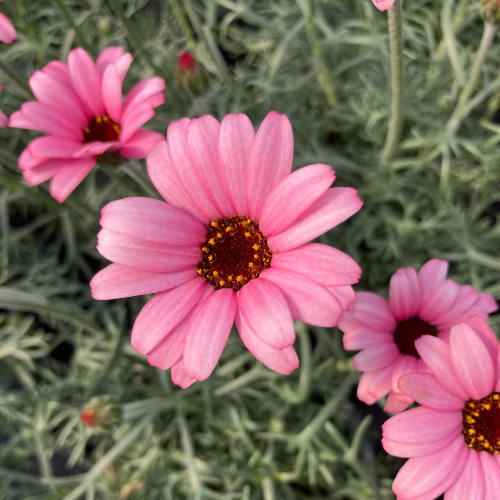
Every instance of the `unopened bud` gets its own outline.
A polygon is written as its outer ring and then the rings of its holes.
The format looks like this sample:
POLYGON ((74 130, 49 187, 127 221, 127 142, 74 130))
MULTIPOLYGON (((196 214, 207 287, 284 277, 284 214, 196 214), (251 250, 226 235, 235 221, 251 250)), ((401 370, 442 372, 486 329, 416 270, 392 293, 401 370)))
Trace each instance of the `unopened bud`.
POLYGON ((481 0, 480 9, 481 16, 484 21, 488 23, 496 24, 500 24, 500 0, 481 0))
POLYGON ((179 55, 178 62, 178 70, 183 73, 187 72, 191 72, 191 73, 195 71, 197 63, 193 56, 188 52, 184 52, 179 55))
POLYGON ((206 75, 194 57, 188 52, 184 52, 179 55, 177 69, 177 80, 180 88, 188 94, 192 94, 197 95, 201 93, 203 89, 207 87, 208 83, 206 75))
POLYGON ((80 414, 80 419, 84 425, 90 428, 98 430, 109 430, 120 421, 122 415, 122 411, 116 400, 108 396, 96 396, 87 403, 80 414))

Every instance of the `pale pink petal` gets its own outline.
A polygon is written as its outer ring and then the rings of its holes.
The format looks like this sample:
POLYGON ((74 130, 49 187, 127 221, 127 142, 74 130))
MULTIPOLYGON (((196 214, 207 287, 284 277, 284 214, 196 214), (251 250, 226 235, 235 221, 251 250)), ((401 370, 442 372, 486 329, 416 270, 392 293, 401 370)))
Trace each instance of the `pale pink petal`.
POLYGON ((124 110, 129 110, 134 106, 146 103, 151 104, 150 99, 159 94, 164 98, 163 91, 165 88, 165 83, 163 79, 159 77, 153 77, 143 80, 135 85, 134 85, 127 95, 124 102, 123 107, 124 110))
POLYGON ((312 279, 292 271, 281 269, 277 269, 269 268, 260 273, 260 277, 272 282, 280 289, 287 303, 293 318, 306 323, 318 326, 329 327, 335 326, 342 314, 342 309, 339 303, 331 293, 312 279))
POLYGON ((175 288, 162 292, 156 294, 144 307, 139 314, 134 324, 132 331, 132 347, 141 354, 147 354, 186 316, 196 303, 207 283, 201 278, 195 278, 175 288))
POLYGON ((311 244, 305 244, 299 247, 289 251, 274 254, 271 263, 271 268, 291 270, 301 274, 307 276, 322 285, 328 287, 333 287, 354 284, 358 282, 361 275, 361 270, 358 264, 348 255, 334 248, 327 245, 313 243, 311 244))
MULTIPOLYGON (((382 440, 382 444, 386 452, 390 455, 403 458, 412 457, 418 457, 431 455, 441 450, 449 445, 459 434, 459 429, 454 433, 447 434, 442 440, 428 443, 415 443, 411 444, 392 441, 384 437, 382 440)), ((435 496, 431 498, 434 500, 435 496)))
POLYGON ((228 338, 234 321, 237 304, 236 293, 231 289, 221 289, 216 291, 203 301, 195 310, 186 328, 186 338, 183 357, 187 375, 199 381, 204 380, 209 377, 218 362, 228 338))
POLYGON ((416 315, 420 304, 420 290, 418 278, 416 271, 412 268, 401 268, 391 278, 389 292, 389 302, 392 313, 397 321, 404 321, 416 315))
POLYGON ((243 318, 248 325, 260 338, 263 341, 273 348, 280 350, 292 345, 295 340, 295 332, 291 314, 287 303, 280 290, 276 285, 265 279, 253 279, 238 292, 238 306, 243 318))
POLYGON ((34 139, 29 146, 30 153, 35 157, 42 158, 72 158, 81 151, 84 147, 82 144, 77 142, 52 136, 42 136, 34 139))
POLYGON ((493 364, 496 364, 498 350, 499 350, 497 337, 493 331, 486 322, 486 321, 476 315, 471 315, 473 316, 468 317, 465 322, 471 327, 484 344, 490 354, 493 364))
POLYGON ((480 454, 472 451, 468 453, 468 460, 460 476, 446 493, 446 500, 484 500, 485 484, 483 469, 480 454))
MULTIPOLYGON (((369 327, 381 332, 393 333, 397 324, 387 302, 379 296, 369 292, 357 292, 355 301, 348 312, 358 321, 369 327)), ((343 317, 339 324, 342 329, 343 317)))
POLYGON ((19 169, 24 170, 30 169, 36 166, 38 166, 47 161, 47 158, 42 158, 34 157, 30 150, 31 142, 26 149, 22 151, 19 157, 18 161, 19 169))
POLYGON ((416 373, 418 361, 416 357, 411 355, 401 355, 397 361, 394 365, 394 371, 393 371, 391 387, 392 391, 397 394, 401 394, 401 393, 398 387, 398 381, 400 377, 406 374, 411 373, 416 373))
POLYGON ((73 160, 69 160, 66 165, 60 168, 53 178, 50 184, 50 192, 51 196, 61 203, 66 199, 91 171, 96 162, 96 158, 86 158, 88 159, 73 160))
POLYGON ((17 39, 17 35, 16 31, 14 27, 8 18, 2 13, 0 13, 0 39, 3 43, 10 44, 17 39))
POLYGON ((365 372, 361 377, 357 390, 357 396, 359 400, 369 405, 371 405, 389 392, 391 384, 392 367, 390 365, 382 369, 370 372, 365 372))
POLYGON ((439 338, 433 337, 429 335, 425 335, 415 341, 415 346, 423 361, 442 386, 449 392, 464 401, 469 399, 466 393, 462 388, 454 371, 451 359, 451 355, 449 345, 439 338))
POLYGON ((247 116, 243 114, 230 114, 225 116, 221 123, 218 146, 219 164, 219 168, 224 190, 230 200, 235 213, 240 215, 247 214, 246 188, 248 163, 255 137, 255 132, 251 122, 247 116))
POLYGON ((201 259, 201 249, 193 247, 184 247, 162 244, 132 237, 105 229, 101 229, 97 236, 98 241, 97 249, 102 256, 113 262, 139 270, 154 272, 174 272, 196 268, 201 259))
POLYGON ((474 305, 479 297, 479 295, 471 285, 461 286, 454 302, 453 303, 446 313, 440 316, 437 325, 446 325, 451 322, 450 327, 465 319, 464 311, 474 305))
POLYGON ((480 459, 484 476, 485 487, 484 496, 484 500, 497 500, 500 490, 500 469, 493 456, 486 452, 477 453, 480 459))
POLYGON ((395 393, 391 391, 388 396, 384 409, 385 412, 391 414, 395 414, 399 413, 408 408, 409 405, 413 403, 412 399, 400 393, 395 393))
POLYGON ((264 235, 268 237, 278 234, 284 230, 294 221, 321 196, 330 188, 335 178, 334 172, 330 166, 321 164, 305 166, 287 176, 275 186, 264 201, 259 217, 259 226, 264 235))
POLYGON ((488 294, 484 293, 480 293, 479 298, 475 306, 483 310, 488 314, 494 312, 498 310, 498 305, 494 297, 488 294))
POLYGON ((111 64, 115 64, 124 54, 124 48, 120 46, 112 46, 114 47, 109 47, 103 50, 98 57, 96 62, 96 66, 99 74, 102 78, 107 67, 111 64))
POLYGON ((152 118, 156 113, 150 104, 146 103, 141 105, 136 106, 131 109, 124 112, 121 125, 120 140, 122 144, 126 144, 138 130, 142 126, 152 118))
POLYGON ((0 110, 0 128, 7 128, 9 125, 9 118, 5 114, 4 112, 0 110))
POLYGON ((90 283, 93 298, 97 300, 107 300, 149 294, 167 290, 179 286, 188 281, 198 276, 194 268, 182 271, 170 273, 156 273, 138 270, 123 266, 119 264, 112 263, 95 275, 90 283))
POLYGON ((116 123, 120 123, 122 116, 122 84, 116 68, 114 65, 109 65, 105 71, 102 82, 102 96, 105 108, 109 117, 116 123))
POLYGON ((23 177, 30 186, 34 186, 52 178, 62 167, 68 164, 68 162, 73 160, 59 159, 50 159, 39 165, 29 169, 23 171, 23 177))
POLYGON ((82 47, 71 50, 68 56, 68 65, 73 87, 76 93, 84 104, 97 116, 104 114, 104 107, 101 90, 101 81, 96 66, 88 53, 82 47))
POLYGON ((495 383, 495 371, 491 355, 484 344, 477 335, 472 328, 465 323, 460 324, 452 327, 450 335, 450 346, 451 358, 455 374, 464 390, 470 398, 478 400, 488 395, 493 391, 495 383))
POLYGON ((93 141, 83 146, 80 151, 75 154, 75 157, 81 158, 88 157, 97 156, 106 152, 112 152, 117 150, 120 146, 120 141, 111 141, 105 142, 97 141, 93 141))
POLYGON ((143 130, 141 129, 134 133, 122 147, 119 152, 123 157, 131 159, 145 159, 153 147, 160 141, 165 141, 165 137, 160 133, 148 130, 143 130))
POLYGON ((439 383, 434 375, 425 373, 408 373, 400 378, 398 385, 402 393, 424 406, 437 411, 446 412, 454 412, 461 411, 464 407, 464 401, 450 393, 439 383))
POLYGON ((350 286, 337 286, 333 287, 325 287, 336 299, 344 311, 348 310, 353 302, 355 301, 355 294, 354 289, 350 286))
POLYGON ((439 285, 430 292, 425 300, 423 300, 419 309, 418 315, 422 320, 434 325, 438 324, 440 320, 453 304, 456 299, 460 289, 460 286, 452 280, 446 280, 439 285))
POLYGON ((167 202, 190 213, 205 223, 209 222, 210 218, 202 213, 193 202, 182 185, 172 162, 166 141, 160 141, 152 148, 147 157, 146 161, 149 175, 155 187, 167 202))
POLYGON ((448 267, 448 263, 449 262, 437 259, 432 259, 423 265, 418 274, 419 283, 420 285, 421 301, 423 302, 433 290, 443 282, 446 278, 448 267))
POLYGON ((406 463, 400 470, 393 483, 393 492, 401 499, 413 499, 432 492, 432 496, 428 496, 422 497, 431 500, 443 493, 447 478, 452 474, 456 478, 464 468, 466 460, 464 460, 463 455, 467 455, 469 452, 462 436, 458 436, 450 445, 431 455, 411 458, 406 463), (437 491, 434 490, 441 485, 437 491))
POLYGON ((238 331, 243 342, 247 348, 259 361, 272 370, 284 375, 288 375, 293 371, 299 367, 299 359, 292 345, 281 350, 274 349, 265 342, 250 328, 248 324, 243 318, 238 307, 235 319, 238 331))
POLYGON ((199 248, 206 240, 207 229, 205 225, 187 213, 162 201, 149 198, 133 197, 117 200, 109 203, 103 208, 100 223, 102 227, 128 236, 173 246, 191 246, 199 248))
POLYGON ((352 361, 355 369, 359 371, 375 371, 393 364, 398 359, 400 355, 399 351, 394 344, 378 344, 369 347, 363 350, 355 356, 352 361))
POLYGON ((259 128, 254 140, 248 163, 246 181, 246 193, 248 216, 254 220, 258 220, 261 208, 271 190, 291 172, 293 157, 293 133, 291 125, 287 117, 272 111, 266 117, 259 128))
POLYGON ((231 202, 223 187, 222 177, 219 173, 218 162, 218 147, 220 128, 219 122, 211 116, 206 115, 196 119, 192 120, 189 125, 187 131, 187 141, 193 164, 201 184, 205 189, 208 197, 218 213, 224 216, 231 216, 236 215, 232 207, 231 202))
POLYGON ((188 314, 157 344, 155 348, 148 353, 148 361, 151 365, 159 368, 165 370, 171 367, 183 356, 185 341, 186 328, 191 317, 196 310, 198 305, 202 303, 208 296, 216 291, 212 286, 205 286, 199 298, 188 314))
POLYGON ((47 65, 43 67, 41 71, 52 78, 63 84, 68 88, 72 90, 71 78, 70 76, 69 69, 67 64, 60 61, 50 61, 47 65))
POLYGON ((388 344, 394 344, 393 338, 392 334, 380 332, 369 328, 364 325, 361 325, 356 328, 350 329, 343 334, 343 341, 344 349, 349 350, 360 350, 369 347, 381 344, 387 345, 388 344))
POLYGON ((171 373, 172 382, 179 386, 183 389, 187 388, 197 381, 195 379, 189 377, 186 372, 184 364, 184 360, 182 357, 176 364, 172 366, 171 373))
POLYGON ((351 188, 330 188, 307 209, 286 229, 282 232, 268 239, 268 244, 271 249, 276 252, 283 252, 296 248, 328 231, 339 224, 343 222, 359 210, 364 203, 358 198, 357 191, 351 188))
POLYGON ((374 5, 378 10, 383 11, 390 10, 393 6, 395 0, 372 0, 374 5))

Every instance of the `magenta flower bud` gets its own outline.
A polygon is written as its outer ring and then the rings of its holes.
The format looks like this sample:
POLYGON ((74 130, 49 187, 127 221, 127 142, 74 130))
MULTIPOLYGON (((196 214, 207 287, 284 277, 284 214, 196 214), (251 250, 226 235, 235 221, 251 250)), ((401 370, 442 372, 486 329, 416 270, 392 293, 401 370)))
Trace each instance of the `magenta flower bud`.
POLYGON ((393 6, 395 0, 372 0, 374 5, 381 11, 390 10, 393 6))

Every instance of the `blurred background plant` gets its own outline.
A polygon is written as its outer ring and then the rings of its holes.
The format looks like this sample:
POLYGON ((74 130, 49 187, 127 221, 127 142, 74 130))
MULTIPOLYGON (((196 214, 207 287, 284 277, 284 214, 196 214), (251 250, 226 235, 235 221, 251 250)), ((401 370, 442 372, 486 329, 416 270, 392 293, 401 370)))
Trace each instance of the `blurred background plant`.
MULTIPOLYGON (((128 196, 158 196, 147 175, 144 161, 124 160, 95 169, 62 206, 49 196, 47 183, 32 189, 21 178, 16 158, 36 133, 9 128, 0 132, 0 415, 0 498, 5 499, 308 499, 392 499, 391 482, 402 461, 386 456, 380 446, 380 425, 386 417, 379 406, 368 407, 356 400, 355 390, 358 377, 342 347, 340 331, 297 325, 300 370, 288 377, 275 374, 253 359, 234 332, 212 377, 184 391, 172 386, 166 374, 152 367, 129 346, 131 325, 146 298, 101 302, 91 299, 88 282, 106 264, 95 249, 100 208, 108 201, 128 196)), ((404 3, 403 127, 400 146, 389 166, 379 166, 390 116, 390 66, 386 16, 366 0, 9 0, 0 5, 18 31, 18 42, 0 48, 0 76, 5 90, 0 95, 0 109, 10 114, 31 97, 27 77, 54 58, 65 60, 69 49, 83 45, 94 57, 108 45, 122 45, 136 56, 125 82, 126 88, 154 73, 167 81, 166 100, 149 126, 164 133, 171 120, 208 113, 220 119, 229 112, 246 112, 257 125, 271 108, 289 116, 295 131, 295 168, 312 163, 328 163, 336 170, 338 184, 357 188, 365 204, 361 212, 320 239, 352 255, 362 265, 363 277, 358 289, 387 294, 388 280, 399 266, 420 266, 432 256, 451 261, 450 277, 500 298, 500 189, 500 76, 500 45, 492 42, 480 67, 477 84, 453 128, 449 123, 477 56, 484 27, 477 0, 421 0, 404 3), (181 64, 180 54, 191 53, 191 64, 181 64)), ((500 326, 497 316, 490 323, 500 326)))

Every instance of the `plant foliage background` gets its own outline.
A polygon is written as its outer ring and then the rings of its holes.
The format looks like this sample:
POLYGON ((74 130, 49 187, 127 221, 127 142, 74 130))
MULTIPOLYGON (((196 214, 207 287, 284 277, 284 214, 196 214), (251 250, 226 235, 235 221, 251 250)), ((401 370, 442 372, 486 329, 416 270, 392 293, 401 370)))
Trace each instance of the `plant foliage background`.
MULTIPOLYGON (((21 178, 16 158, 36 133, 9 128, 0 132, 0 496, 4 499, 296 499, 392 499, 391 482, 403 461, 386 456, 380 445, 383 410, 360 403, 355 394, 358 377, 342 347, 340 330, 297 325, 300 370, 288 377, 275 374, 253 359, 234 332, 212 377, 184 391, 172 386, 168 375, 152 367, 129 346, 131 326, 146 297, 100 302, 90 298, 89 280, 106 264, 95 250, 100 208, 108 201, 128 196, 158 196, 147 175, 144 161, 122 160, 95 170, 62 206, 49 196, 47 183, 32 189, 21 178), (107 430, 93 430, 83 425, 79 414, 93 396, 109 396, 124 412, 107 430)), ((94 57, 109 45, 122 45, 136 56, 125 85, 156 73, 167 81, 166 99, 150 126, 163 133, 172 120, 209 113, 220 119, 229 112, 246 112, 257 126, 270 109, 289 115, 295 132, 295 168, 312 163, 328 163, 336 169, 337 184, 356 187, 365 203, 362 211, 321 239, 355 257, 364 269, 359 289, 387 294, 389 278, 399 266, 420 266, 431 257, 449 259, 452 279, 500 297, 499 159, 500 43, 492 43, 475 94, 476 101, 455 132, 446 128, 478 49, 483 28, 476 0, 413 0, 404 3, 404 126, 400 148, 389 168, 379 166, 390 113, 390 71, 386 13, 379 13, 368 0, 9 0, 0 5, 17 29, 19 38, 13 45, 0 47, 1 108, 9 115, 30 97, 28 76, 53 59, 65 60, 69 49, 82 44, 94 57), (194 54, 201 72, 194 86, 179 83, 177 56, 187 49, 194 54)))

